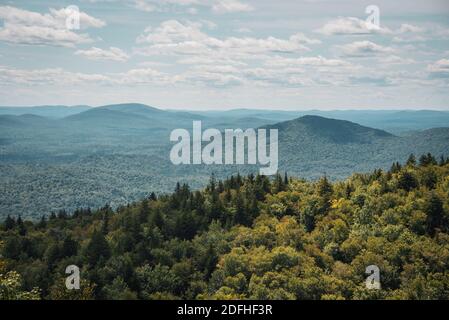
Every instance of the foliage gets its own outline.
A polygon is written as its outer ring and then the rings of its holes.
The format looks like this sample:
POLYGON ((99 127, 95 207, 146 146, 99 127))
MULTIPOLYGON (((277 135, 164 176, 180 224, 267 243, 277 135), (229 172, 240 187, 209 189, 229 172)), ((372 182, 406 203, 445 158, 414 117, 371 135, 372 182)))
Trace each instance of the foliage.
POLYGON ((222 181, 212 177, 204 191, 192 191, 188 185, 178 184, 173 194, 156 196, 112 210, 109 206, 94 210, 78 210, 70 215, 62 213, 37 222, 24 221, 10 217, 0 226, 0 284, 2 298, 15 299, 40 298, 52 299, 336 299, 449 299, 449 164, 446 159, 437 164, 432 156, 426 155, 419 162, 410 157, 406 164, 395 164, 390 171, 377 170, 366 174, 354 174, 346 180, 332 183, 326 176, 314 182, 278 175, 271 179, 261 176, 234 176, 222 181), (68 292, 65 288, 65 268, 73 263, 81 269, 81 290, 68 292), (366 267, 374 264, 380 268, 381 290, 370 290, 365 287, 366 267))

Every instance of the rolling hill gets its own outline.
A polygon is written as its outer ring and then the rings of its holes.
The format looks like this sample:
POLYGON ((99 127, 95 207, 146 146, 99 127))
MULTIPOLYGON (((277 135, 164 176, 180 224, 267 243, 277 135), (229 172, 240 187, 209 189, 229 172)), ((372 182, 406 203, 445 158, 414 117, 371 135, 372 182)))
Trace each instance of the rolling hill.
POLYGON ((139 104, 121 104, 93 108, 59 119, 30 115, 0 115, 0 217, 9 214, 26 216, 35 218, 63 208, 73 210, 79 207, 98 207, 108 203, 115 206, 138 200, 152 191, 163 193, 171 191, 178 181, 189 183, 194 188, 204 187, 212 172, 218 177, 225 177, 237 172, 244 174, 260 170, 257 166, 174 166, 169 159, 170 148, 169 133, 174 128, 192 129, 192 120, 203 120, 203 128, 212 127, 222 129, 255 127, 279 129, 279 171, 287 171, 293 176, 315 179, 325 174, 332 179, 342 179, 356 172, 366 172, 378 168, 388 169, 392 162, 405 160, 410 153, 421 154, 430 152, 436 155, 449 155, 449 128, 435 128, 398 135, 345 120, 332 119, 314 115, 308 115, 279 122, 257 116, 264 116, 261 112, 252 115, 245 111, 243 117, 235 117, 237 110, 231 115, 199 115, 189 112, 166 111, 139 104))

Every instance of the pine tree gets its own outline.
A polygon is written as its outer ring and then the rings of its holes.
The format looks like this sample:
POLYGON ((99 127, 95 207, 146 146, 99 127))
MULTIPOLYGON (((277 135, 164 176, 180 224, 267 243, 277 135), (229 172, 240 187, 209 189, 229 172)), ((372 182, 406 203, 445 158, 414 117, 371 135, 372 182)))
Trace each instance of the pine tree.
POLYGON ((435 192, 432 192, 425 206, 424 210, 427 215, 426 223, 427 221, 427 231, 431 236, 435 235, 436 229, 446 229, 446 225, 444 215, 443 202, 435 192))
POLYGON ((393 174, 396 173, 400 172, 402 168, 402 167, 399 162, 394 162, 391 167, 389 172, 393 174))
POLYGON ((160 209, 157 208, 157 209, 153 211, 152 215, 150 217, 150 222, 149 220, 150 225, 154 227, 158 227, 161 231, 163 229, 164 223, 164 219, 160 210, 160 209))
POLYGON ((437 163, 436 159, 435 159, 431 153, 427 153, 426 155, 422 155, 419 160, 421 166, 436 165, 437 163))
POLYGON ((404 171, 400 173, 398 183, 398 187, 404 190, 409 191, 418 187, 418 182, 414 175, 410 172, 406 171, 404 171))
POLYGON ((94 231, 91 239, 86 249, 86 254, 88 263, 93 266, 98 264, 100 260, 107 260, 110 256, 110 249, 109 245, 104 236, 102 232, 94 231))
POLYGON ((19 216, 16 223, 17 223, 17 227, 18 229, 19 235, 24 236, 25 236, 27 231, 22 219, 21 218, 20 214, 19 216))
POLYGON ((149 200, 152 201, 157 201, 157 197, 155 193, 153 192, 152 191, 149 197, 149 200))
POLYGON ((142 203, 139 213, 139 219, 140 223, 146 223, 148 219, 148 217, 150 213, 149 205, 147 200, 143 200, 142 203))
POLYGON ((318 194, 322 197, 330 197, 333 191, 332 185, 331 185, 326 176, 324 176, 318 181, 317 188, 318 194))
POLYGON ((69 236, 64 239, 61 250, 61 256, 64 257, 70 257, 76 255, 78 251, 78 243, 69 236))
POLYGON ((246 226, 250 225, 250 219, 249 215, 246 211, 245 205, 243 197, 241 193, 237 193, 235 201, 235 208, 236 212, 235 213, 234 223, 236 224, 240 224, 246 226))
POLYGON ((4 223, 4 227, 6 231, 14 229, 16 225, 16 222, 13 217, 12 219, 10 215, 8 215, 4 223))
POLYGON ((415 166, 416 164, 416 158, 414 154, 410 154, 410 155, 406 163, 409 166, 415 166))
POLYGON ((37 225, 38 228, 41 229, 45 229, 47 225, 46 215, 43 215, 40 220, 38 224, 37 225))

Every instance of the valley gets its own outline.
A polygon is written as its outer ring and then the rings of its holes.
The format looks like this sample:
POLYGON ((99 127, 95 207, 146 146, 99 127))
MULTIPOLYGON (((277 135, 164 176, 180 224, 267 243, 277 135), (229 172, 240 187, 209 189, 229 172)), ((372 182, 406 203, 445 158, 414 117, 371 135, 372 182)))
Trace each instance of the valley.
MULTIPOLYGON (((402 161, 412 153, 417 155, 429 152, 437 156, 449 154, 449 120, 445 127, 441 125, 448 113, 441 112, 441 117, 433 117, 431 122, 418 111, 401 112, 402 117, 400 122, 405 131, 398 132, 381 129, 381 123, 390 123, 387 118, 396 119, 395 112, 372 112, 371 121, 382 119, 376 127, 370 127, 347 120, 339 120, 312 114, 275 111, 239 110, 220 112, 185 112, 167 111, 139 104, 124 104, 93 108, 82 107, 68 111, 51 113, 51 109, 38 107, 24 109, 25 114, 4 115, 6 109, 0 108, 0 145, 0 218, 10 215, 34 219, 61 210, 73 211, 78 208, 96 208, 109 204, 113 207, 140 200, 152 192, 160 194, 171 192, 178 182, 187 183, 194 189, 203 188, 212 174, 221 179, 237 173, 243 174, 256 173, 260 168, 256 165, 173 165, 169 158, 172 145, 169 138, 171 130, 178 128, 190 128, 194 120, 202 120, 203 129, 250 128, 279 129, 279 172, 306 179, 315 180, 325 175, 334 180, 344 179, 354 172, 367 172, 377 168, 388 169, 394 161, 402 161), (422 125, 430 128, 419 130, 414 124, 419 114, 424 117, 422 125)), ((354 119, 370 112, 340 111, 324 114, 354 119)))

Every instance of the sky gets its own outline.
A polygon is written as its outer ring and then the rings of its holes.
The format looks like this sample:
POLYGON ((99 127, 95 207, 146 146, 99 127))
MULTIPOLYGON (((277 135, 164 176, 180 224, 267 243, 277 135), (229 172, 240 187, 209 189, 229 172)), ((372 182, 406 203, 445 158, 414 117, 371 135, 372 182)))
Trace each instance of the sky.
POLYGON ((0 106, 60 105, 86 105, 97 106, 116 103, 137 102, 165 109, 214 110, 245 108, 290 110, 331 109, 432 109, 449 110, 449 0, 412 1, 408 0, 185 0, 130 0, 10 1, 0 0, 0 106))

